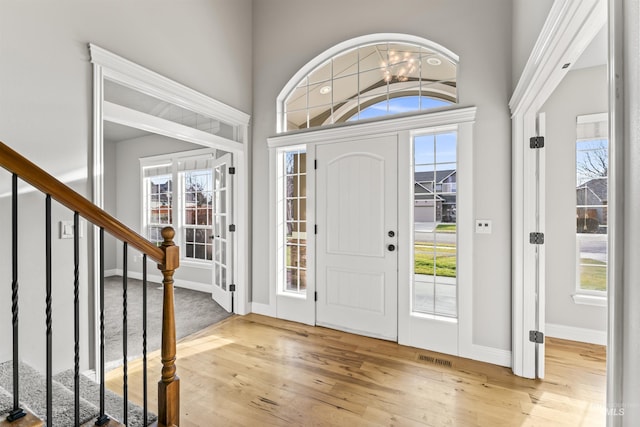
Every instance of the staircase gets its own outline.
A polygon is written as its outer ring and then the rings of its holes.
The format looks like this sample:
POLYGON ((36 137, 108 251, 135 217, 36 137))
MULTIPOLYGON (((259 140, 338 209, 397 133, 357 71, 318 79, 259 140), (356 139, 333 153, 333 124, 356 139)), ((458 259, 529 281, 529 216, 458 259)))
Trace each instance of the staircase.
MULTIPOLYGON (((46 380, 44 375, 25 363, 19 363, 21 406, 39 418, 46 424, 46 397, 44 392, 46 380)), ((53 376, 53 426, 70 426, 74 424, 74 370, 67 370, 53 376)), ((100 400, 100 386, 88 377, 80 375, 80 425, 87 423, 92 426, 100 414, 99 404, 100 400)), ((8 414, 13 408, 13 398, 8 390, 12 390, 13 386, 12 371, 12 361, 0 363, 0 414, 8 414)), ((123 418, 123 398, 109 390, 105 390, 105 411, 110 419, 120 422, 123 418)), ((144 427, 144 409, 130 402, 128 408, 128 427, 144 427)), ((154 422, 158 419, 155 414, 147 413, 147 424, 154 422)))
MULTIPOLYGON (((159 427, 179 427, 179 380, 176 374, 176 345, 173 291, 173 275, 179 264, 179 248, 173 243, 174 231, 170 226, 162 230, 163 243, 159 246, 147 240, 4 144, 0 141, 0 166, 12 174, 11 207, 12 236, 0 244, 10 243, 12 256, 11 315, 13 360, 0 363, 0 427, 81 426, 85 425, 142 427, 153 423, 159 427), (74 282, 68 286, 74 297, 74 324, 68 327, 74 332, 74 368, 54 375, 52 369, 53 340, 52 327, 52 228, 51 203, 53 199, 74 213, 74 229, 78 231, 80 216, 95 226, 100 244, 98 274, 100 284, 95 284, 99 294, 100 336, 95 338, 100 342, 100 366, 95 367, 102 381, 98 385, 80 373, 80 335, 79 270, 80 266, 79 233, 74 233, 74 282), (20 329, 19 303, 20 299, 18 245, 20 241, 18 234, 18 179, 28 183, 46 196, 44 205, 46 228, 43 246, 46 257, 45 269, 46 309, 46 364, 44 374, 20 361, 19 337, 20 329), (124 255, 123 266, 123 300, 109 303, 122 304, 124 337, 123 354, 123 398, 105 389, 104 342, 104 236, 106 232, 122 242, 124 255), (126 341, 127 325, 127 251, 129 247, 140 252, 143 257, 143 408, 128 402, 127 351, 126 341), (158 388, 158 416, 147 411, 146 322, 146 271, 147 257, 156 262, 163 275, 162 334, 161 359, 162 367, 158 388)), ((7 301, 1 301, 0 310, 8 310, 7 301)), ((8 338, 3 344, 11 342, 8 338)))

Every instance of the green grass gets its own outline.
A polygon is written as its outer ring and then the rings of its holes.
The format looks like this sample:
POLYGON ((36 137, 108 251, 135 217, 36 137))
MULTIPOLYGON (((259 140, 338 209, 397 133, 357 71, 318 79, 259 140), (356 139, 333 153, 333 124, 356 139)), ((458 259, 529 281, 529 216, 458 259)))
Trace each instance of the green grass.
POLYGON ((601 261, 587 258, 580 258, 580 264, 591 264, 589 265, 580 265, 580 285, 582 289, 589 290, 606 291, 607 275, 606 263, 601 261))
POLYGON ((456 232, 457 228, 457 224, 453 223, 441 223, 437 225, 436 230, 437 232, 454 233, 456 232))
MULTIPOLYGON (((435 249, 435 272, 436 276, 449 277, 456 277, 456 249, 455 244, 451 244, 439 243, 435 249)), ((424 242, 416 242, 414 254, 414 270, 415 274, 434 275, 434 247, 432 243, 424 242)))

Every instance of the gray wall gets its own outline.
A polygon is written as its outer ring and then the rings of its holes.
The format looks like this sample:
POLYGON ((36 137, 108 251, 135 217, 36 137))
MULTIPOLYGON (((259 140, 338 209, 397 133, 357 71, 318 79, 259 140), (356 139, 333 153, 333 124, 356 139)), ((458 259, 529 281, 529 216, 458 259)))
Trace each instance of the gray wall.
MULTIPOLYGON (((141 213, 142 191, 142 185, 140 179, 140 158, 164 154, 174 153, 204 148, 193 144, 158 135, 150 135, 117 143, 115 160, 117 164, 116 190, 117 210, 117 217, 125 224, 137 232, 142 233, 141 213)), ((210 268, 197 268, 181 265, 174 277, 177 286, 181 286, 180 281, 185 280, 210 285, 212 281, 212 273, 210 268)), ((128 253, 128 269, 132 272, 142 273, 142 264, 138 253, 131 249, 128 253)), ((123 264, 122 244, 116 246, 116 268, 121 269, 123 264)), ((149 261, 147 270, 150 275, 160 275, 155 262, 149 261)))
POLYGON ((514 90, 523 71, 554 1, 555 0, 513 0, 513 32, 512 53, 513 57, 512 74, 512 83, 514 90))
MULTIPOLYGON (((412 34, 437 42, 460 56, 458 83, 461 106, 478 106, 474 137, 474 193, 476 218, 493 219, 493 233, 476 239, 474 245, 474 343, 507 350, 511 347, 510 213, 511 169, 509 98, 511 94, 512 0, 461 0, 453 2, 434 0, 405 0, 394 2, 392 8, 387 0, 329 0, 321 2, 308 0, 262 0, 254 3, 253 24, 254 62, 253 179, 253 205, 259 207, 268 206, 268 157, 266 138, 276 133, 276 97, 287 82, 302 66, 327 49, 343 41, 367 34, 388 32, 412 34)), ((269 295, 268 282, 269 272, 268 257, 263 255, 270 252, 267 215, 253 215, 253 301, 267 304, 269 295)))
MULTIPOLYGON (((46 299, 45 238, 45 196, 36 190, 20 194, 18 209, 19 238, 18 251, 18 268, 20 328, 20 358, 33 366, 45 368, 45 303, 46 299)), ((52 270, 54 274, 52 282, 52 338, 54 343, 53 360, 53 370, 57 372, 73 366, 74 354, 72 326, 73 322, 74 276, 73 239, 59 239, 59 221, 73 221, 73 212, 52 201, 52 270)), ((2 277, 0 284, 0 362, 12 359, 11 330, 11 280, 12 276, 11 257, 11 197, 0 197, 0 233, 6 237, 0 246, 0 270, 2 277)), ((89 306, 85 303, 91 294, 87 287, 88 279, 87 257, 81 257, 80 262, 80 280, 81 318, 87 319, 89 306)), ((87 369, 89 344, 86 338, 81 341, 83 369, 87 369)), ((88 247, 87 228, 84 224, 84 236, 80 241, 80 253, 87 253, 88 247)), ((89 330, 88 322, 80 322, 82 337, 86 337, 89 330)), ((69 183, 73 190, 82 192, 85 183, 69 183)), ((9 179, 8 174, 2 173, 0 179, 9 179)))
MULTIPOLYGON (((110 143, 105 140, 104 145, 104 210, 118 219, 117 202, 117 180, 118 166, 116 158, 116 143, 110 143)), ((117 268, 116 253, 116 239, 107 234, 105 236, 105 255, 104 259, 105 267, 105 271, 111 270, 117 268)))
POLYGON ((605 65, 577 70, 569 72, 542 108, 541 111, 546 113, 545 157, 546 161, 546 226, 545 237, 546 259, 546 319, 547 323, 602 331, 606 330, 607 308, 575 304, 570 296, 575 293, 576 275, 575 263, 576 259, 575 179, 576 173, 575 161, 576 127, 576 116, 581 115, 608 112, 607 70, 605 65))
MULTIPOLYGON (((87 44, 91 42, 248 113, 252 106, 252 56, 251 0, 135 0, 92 1, 78 0, 2 0, 0 8, 0 139, 57 177, 75 176, 74 188, 90 198, 90 184, 87 180, 92 136, 92 71, 87 44)), ((26 275, 42 270, 43 258, 29 258, 30 268, 20 282, 25 300, 43 286, 41 280, 26 275)), ((43 323, 34 313, 37 323, 30 325, 22 323, 22 335, 35 337, 33 347, 44 341, 43 323)), ((82 274, 82 301, 87 325, 94 318, 86 312, 93 300, 85 269, 82 274)), ((54 265, 54 277, 66 277, 70 271, 72 251, 66 251, 54 265)), ((66 299, 57 287, 54 316, 57 321, 70 311, 71 298, 66 299)), ((23 230, 22 241, 29 242, 42 238, 41 220, 23 230)), ((64 327, 56 326, 56 345, 65 352, 73 350, 70 334, 60 334, 64 327)), ((42 351, 25 345, 21 356, 41 368, 42 351)), ((26 218, 37 213, 38 197, 31 195, 22 199, 26 218)), ((5 318, 10 306, 4 283, 0 288, 0 312, 5 318)), ((11 248, 4 242, 0 246, 2 273, 11 271, 5 264, 11 248)), ((4 344, 10 339, 8 323, 0 323, 0 339, 4 344)), ((72 364, 74 358, 54 359, 57 368, 72 364)), ((7 191, 9 181, 3 176, 0 183, 0 194, 7 191)), ((8 346, 1 345, 0 360, 8 359, 8 346)), ((3 226, 7 217, 4 205, 8 199, 0 200, 3 226)), ((83 263, 87 262, 88 250, 83 242, 83 263)), ((83 370, 90 361, 86 354, 82 356, 83 370)), ((83 333, 83 344, 91 338, 83 333)), ((25 254, 37 254, 39 248, 25 254)))

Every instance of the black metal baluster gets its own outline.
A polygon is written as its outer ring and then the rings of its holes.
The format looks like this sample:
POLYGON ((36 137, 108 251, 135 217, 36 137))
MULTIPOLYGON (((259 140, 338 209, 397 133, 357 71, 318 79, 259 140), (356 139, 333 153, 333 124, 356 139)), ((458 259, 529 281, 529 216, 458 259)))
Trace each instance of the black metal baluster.
POLYGON ((128 271, 127 261, 128 255, 127 253, 128 245, 125 241, 123 244, 123 398, 124 402, 123 419, 123 424, 128 425, 128 376, 127 353, 127 293, 128 271))
POLYGON ((99 407, 100 413, 94 425, 103 426, 109 422, 109 418, 105 413, 105 372, 104 349, 104 277, 104 228, 100 228, 99 241, 99 282, 100 330, 100 398, 99 407))
POLYGON ((18 221, 18 201, 17 182, 18 178, 16 174, 13 174, 12 179, 12 314, 13 336, 13 409, 7 417, 8 422, 12 422, 27 415, 19 405, 19 339, 18 316, 18 221))
POLYGON ((143 332, 143 425, 148 426, 148 403, 147 396, 148 392, 147 387, 147 256, 145 253, 142 260, 143 264, 143 316, 142 320, 143 332))
POLYGON ((74 212, 74 297, 74 417, 76 426, 80 426, 80 400, 79 361, 80 322, 79 311, 79 233, 79 216, 78 212, 74 212))
POLYGON ((51 215, 51 196, 46 194, 45 232, 46 272, 46 406, 47 424, 49 427, 53 426, 52 413, 52 321, 52 238, 51 215))

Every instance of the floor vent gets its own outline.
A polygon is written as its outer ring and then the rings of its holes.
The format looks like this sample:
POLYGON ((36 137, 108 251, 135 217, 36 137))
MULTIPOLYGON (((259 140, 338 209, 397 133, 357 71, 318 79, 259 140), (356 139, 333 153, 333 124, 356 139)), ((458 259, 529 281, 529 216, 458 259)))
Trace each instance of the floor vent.
POLYGON ((448 360, 444 359, 441 359, 426 355, 420 355, 418 356, 419 360, 428 362, 433 363, 437 365, 449 367, 452 367, 452 362, 448 360))

